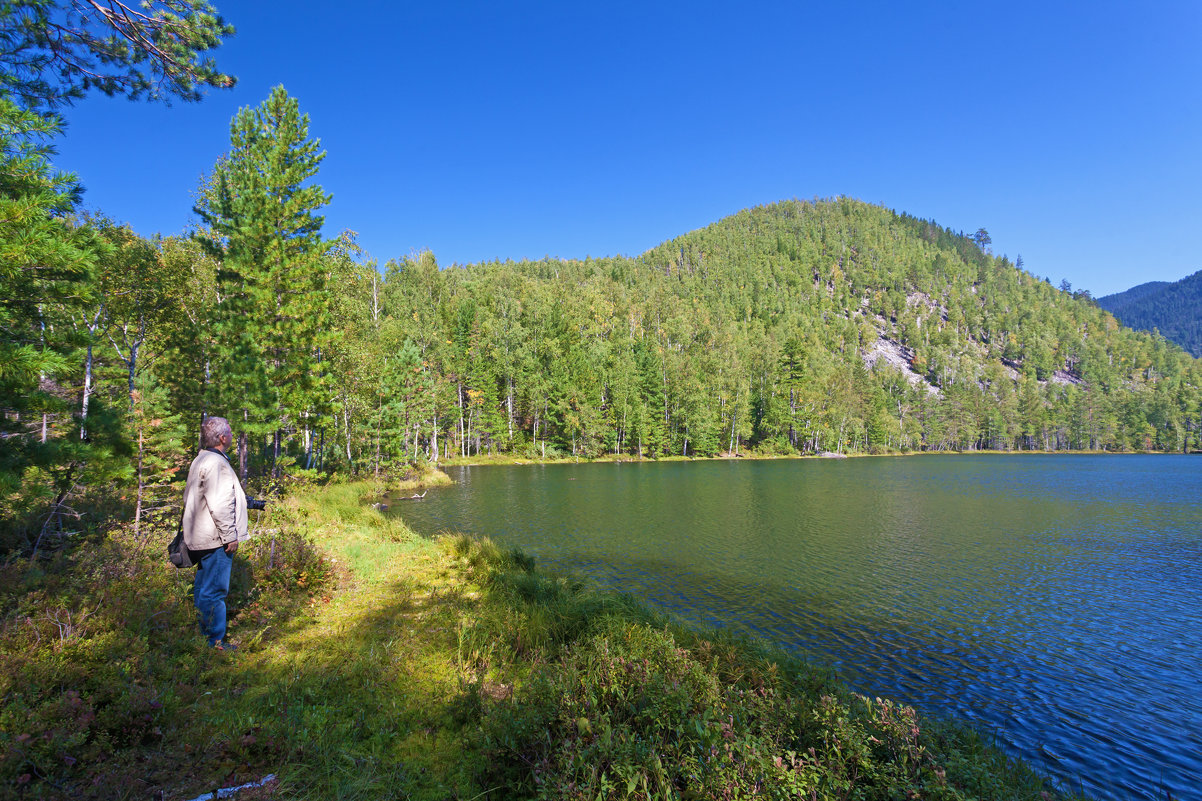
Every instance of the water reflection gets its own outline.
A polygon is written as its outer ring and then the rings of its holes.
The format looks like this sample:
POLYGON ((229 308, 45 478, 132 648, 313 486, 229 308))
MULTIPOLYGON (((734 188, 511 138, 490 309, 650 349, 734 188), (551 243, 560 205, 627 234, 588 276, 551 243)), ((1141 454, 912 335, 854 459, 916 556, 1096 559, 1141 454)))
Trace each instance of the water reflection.
POLYGON ((828 662, 861 691, 904 699, 928 710, 956 714, 995 731, 1014 752, 1102 798, 1153 797, 1201 798, 1202 752, 1202 668, 1198 667, 1200 516, 1195 502, 1202 487, 1202 460, 1189 457, 927 457, 836 461, 728 462, 463 468, 454 477, 461 483, 399 510, 418 531, 459 530, 521 547, 552 567, 578 571, 694 622, 743 629, 828 662))

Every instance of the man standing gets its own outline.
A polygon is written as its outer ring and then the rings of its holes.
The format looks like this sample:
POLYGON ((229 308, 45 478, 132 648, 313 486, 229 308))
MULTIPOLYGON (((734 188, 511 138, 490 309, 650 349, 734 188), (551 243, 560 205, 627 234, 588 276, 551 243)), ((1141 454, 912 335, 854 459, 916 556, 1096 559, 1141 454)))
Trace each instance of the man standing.
POLYGON ((233 439, 231 426, 225 418, 213 416, 203 422, 201 436, 202 449, 191 464, 186 484, 182 524, 184 545, 192 552, 193 561, 198 564, 193 593, 195 606, 199 614, 201 631, 211 646, 224 650, 235 647, 226 642, 226 597, 229 587, 233 553, 237 551, 239 542, 248 538, 247 498, 227 455, 233 439))

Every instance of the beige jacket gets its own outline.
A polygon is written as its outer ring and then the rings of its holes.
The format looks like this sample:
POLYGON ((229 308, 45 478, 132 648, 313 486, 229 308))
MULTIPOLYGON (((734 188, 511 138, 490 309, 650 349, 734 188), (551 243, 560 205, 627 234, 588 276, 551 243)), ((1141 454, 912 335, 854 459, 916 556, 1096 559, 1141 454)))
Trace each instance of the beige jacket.
POLYGON ((182 525, 185 545, 192 550, 202 550, 216 548, 232 542, 248 539, 248 521, 246 496, 233 467, 222 453, 211 450, 201 450, 190 466, 186 484, 182 525))

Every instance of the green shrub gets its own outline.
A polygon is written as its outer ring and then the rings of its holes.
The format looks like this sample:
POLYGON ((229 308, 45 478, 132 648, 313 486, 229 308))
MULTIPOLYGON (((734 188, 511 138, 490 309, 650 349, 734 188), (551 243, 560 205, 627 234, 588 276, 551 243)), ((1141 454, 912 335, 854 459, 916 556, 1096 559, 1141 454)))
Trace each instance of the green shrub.
POLYGON ((473 624, 460 633, 460 651, 489 653, 493 662, 532 666, 511 697, 472 711, 482 722, 480 748, 485 755, 481 787, 506 787, 506 797, 587 799, 604 798, 736 798, 740 797, 854 799, 1043 799, 1046 786, 1041 777, 965 730, 944 723, 928 730, 912 707, 850 693, 827 673, 774 648, 719 632, 700 633, 668 622, 628 597, 598 593, 583 582, 534 571, 531 559, 493 544, 452 537, 444 545, 489 597, 473 624))
POLYGON ((250 573, 231 579, 231 596, 237 601, 245 593, 250 591, 248 584, 259 589, 272 585, 284 588, 296 588, 310 591, 329 586, 335 578, 328 558, 314 543, 310 529, 310 521, 304 511, 284 506, 272 510, 270 518, 266 522, 267 531, 251 538, 240 549, 244 570, 250 573))
POLYGON ((167 567, 163 550, 172 532, 159 530, 140 540, 119 529, 86 549, 0 567, 0 796, 34 799, 193 797, 201 790, 278 773, 280 797, 327 798, 642 798, 1005 799, 1043 801, 1046 787, 1040 777, 975 734, 953 724, 920 720, 908 706, 852 695, 830 676, 762 643, 676 625, 629 597, 598 592, 586 582, 537 571, 530 556, 460 536, 434 545, 362 503, 362 485, 334 487, 282 501, 256 522, 261 532, 240 550, 231 601, 234 632, 246 647, 233 656, 209 650, 197 632, 188 572, 167 567), (179 776, 181 755, 193 770, 179 776), (337 563, 317 545, 336 550, 337 563))
MULTIPOLYGON (((131 772, 171 774, 168 756, 198 742, 226 742, 231 761, 267 760, 266 739, 219 737, 197 701, 207 673, 220 657, 207 648, 198 630, 191 595, 191 573, 170 568, 164 551, 173 531, 144 528, 140 538, 119 527, 100 540, 36 564, 20 559, 1 568, 6 587, 0 640, 0 798, 19 790, 25 798, 126 798, 131 772)), ((274 553, 269 538, 252 539, 238 552, 229 600, 232 622, 239 623, 240 613, 252 612, 255 624, 294 609, 298 600, 332 583, 328 562, 298 520, 282 514, 277 522, 274 553)))
POLYGON ((1016 794, 1014 775, 982 784, 980 769, 965 773, 958 761, 950 772, 924 742, 917 715, 911 707, 838 691, 814 696, 801 689, 810 678, 759 664, 744 650, 695 641, 688 647, 670 631, 609 616, 594 624, 595 634, 564 648, 561 659, 540 664, 514 701, 494 705, 485 718, 482 739, 488 766, 482 784, 510 788, 511 797, 559 799, 632 798, 778 798, 881 799, 1039 798, 1044 784, 1033 774, 1017 777, 1027 784, 1016 794))

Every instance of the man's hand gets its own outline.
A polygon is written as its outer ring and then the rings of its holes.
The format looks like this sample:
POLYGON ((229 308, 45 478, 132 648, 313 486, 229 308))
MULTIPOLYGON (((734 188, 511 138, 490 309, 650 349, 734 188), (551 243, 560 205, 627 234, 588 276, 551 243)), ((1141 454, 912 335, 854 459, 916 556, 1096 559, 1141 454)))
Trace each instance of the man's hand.
POLYGON ((227 543, 224 547, 225 552, 230 555, 233 555, 237 550, 239 545, 238 541, 232 541, 234 542, 227 543))

